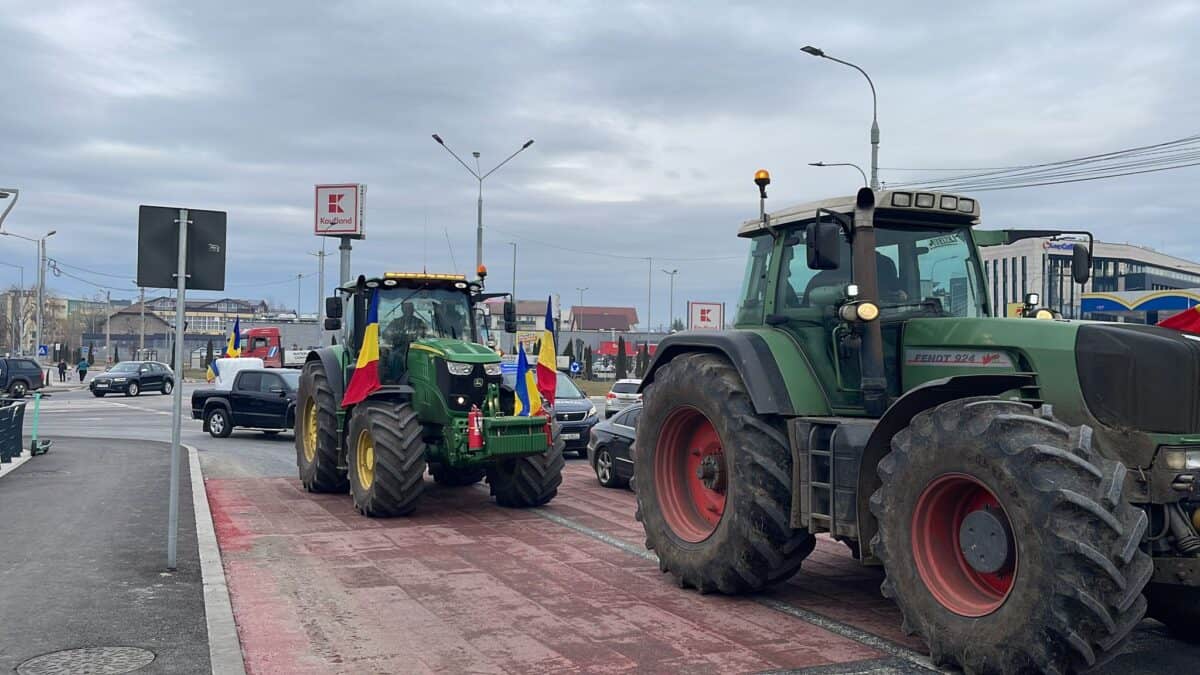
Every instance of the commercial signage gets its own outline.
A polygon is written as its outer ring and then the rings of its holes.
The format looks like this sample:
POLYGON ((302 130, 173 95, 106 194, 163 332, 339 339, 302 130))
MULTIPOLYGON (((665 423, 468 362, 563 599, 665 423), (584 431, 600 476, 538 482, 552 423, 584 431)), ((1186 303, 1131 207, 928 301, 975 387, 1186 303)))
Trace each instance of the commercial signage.
POLYGON ((1069 240, 1065 241, 1057 241, 1045 240, 1042 244, 1043 250, 1048 250, 1072 252, 1074 245, 1083 242, 1069 240))
POLYGON ((364 203, 366 184, 328 184, 315 186, 314 233, 318 236, 342 236, 361 239, 365 236, 364 219, 364 203))
POLYGON ((694 302, 688 301, 688 330, 722 330, 725 324, 724 313, 724 303, 704 302, 694 302))
POLYGON ((1014 366, 1011 358, 1004 352, 985 350, 922 349, 907 349, 905 353, 905 365, 910 366, 974 367, 983 368, 1006 368, 1010 369, 1014 366))

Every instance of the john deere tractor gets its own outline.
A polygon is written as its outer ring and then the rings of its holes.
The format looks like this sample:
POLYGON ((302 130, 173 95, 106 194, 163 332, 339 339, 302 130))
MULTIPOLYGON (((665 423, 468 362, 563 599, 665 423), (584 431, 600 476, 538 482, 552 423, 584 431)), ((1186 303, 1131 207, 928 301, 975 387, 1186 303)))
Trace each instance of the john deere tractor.
MULTIPOLYGON (((502 385, 500 356, 480 341, 483 300, 505 294, 483 294, 481 284, 458 274, 388 273, 376 278, 363 277, 339 290, 343 296, 326 299, 326 330, 341 329, 343 298, 348 306, 345 343, 309 352, 300 379, 295 440, 300 479, 309 492, 351 493, 357 510, 368 517, 402 516, 413 512, 421 498, 427 466, 435 482, 450 486, 471 485, 486 477, 495 500, 504 507, 542 506, 556 496, 564 463, 561 442, 556 439, 549 418, 541 416, 513 416, 513 393, 502 385), (343 396, 354 375, 366 334, 378 343, 376 367, 380 388, 359 403, 343 406, 343 396), (377 327, 368 328, 368 312, 373 294, 378 294, 377 327)), ((515 313, 511 302, 505 302, 505 330, 515 331, 515 313)))
MULTIPOLYGON (((1054 232, 977 229, 981 208, 973 198, 935 192, 863 190, 857 194, 763 214, 739 228, 751 249, 734 330, 682 333, 663 339, 643 384, 645 405, 636 436, 637 513, 662 569, 702 592, 752 592, 796 574, 820 532, 846 543, 855 557, 886 572, 881 592, 899 605, 906 629, 923 637, 935 662, 978 673, 1082 670, 1112 657, 1147 611, 1186 638, 1196 639, 1200 606, 1200 340, 1156 327, 1056 319, 993 319, 978 249, 1054 232)), ((1073 246, 1072 281, 1085 284, 1091 268, 1090 241, 1073 246)), ((761 172, 762 199, 770 177, 761 172)))

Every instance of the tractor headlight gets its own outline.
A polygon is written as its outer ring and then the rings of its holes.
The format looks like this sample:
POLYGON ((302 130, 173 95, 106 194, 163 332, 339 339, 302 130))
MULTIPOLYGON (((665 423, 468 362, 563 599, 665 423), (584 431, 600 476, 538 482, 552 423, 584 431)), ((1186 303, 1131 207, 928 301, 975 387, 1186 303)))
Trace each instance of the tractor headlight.
POLYGON ((502 367, 500 363, 489 363, 484 365, 485 374, 488 376, 500 376, 502 373, 502 367))
POLYGON ((463 363, 447 361, 446 364, 448 370, 451 375, 460 376, 467 376, 471 374, 474 368, 474 364, 468 363, 463 363))
POLYGON ((1195 470, 1200 469, 1200 448, 1166 447, 1163 450, 1163 460, 1166 467, 1172 470, 1195 470))

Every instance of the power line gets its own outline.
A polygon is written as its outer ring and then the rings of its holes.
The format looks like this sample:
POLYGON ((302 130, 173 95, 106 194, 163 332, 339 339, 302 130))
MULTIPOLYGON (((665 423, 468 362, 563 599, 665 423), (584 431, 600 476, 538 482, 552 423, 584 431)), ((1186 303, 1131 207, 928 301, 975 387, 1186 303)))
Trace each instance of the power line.
MULTIPOLYGON (((636 256, 619 254, 580 248, 576 248, 550 243, 535 239, 530 239, 520 235, 492 226, 491 229, 529 244, 550 248, 567 252, 617 259, 640 261, 645 261, 648 256, 636 256)), ((654 255, 654 259, 666 261, 692 262, 734 260, 743 260, 744 256, 683 257, 670 257, 654 255)))

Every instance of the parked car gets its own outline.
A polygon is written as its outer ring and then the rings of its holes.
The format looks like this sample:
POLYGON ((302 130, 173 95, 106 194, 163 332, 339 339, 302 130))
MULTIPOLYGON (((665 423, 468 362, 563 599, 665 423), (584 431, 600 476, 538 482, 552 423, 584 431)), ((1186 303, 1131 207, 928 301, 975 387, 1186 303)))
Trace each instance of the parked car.
POLYGON ((591 431, 587 453, 589 463, 595 472, 600 485, 611 488, 629 487, 634 475, 634 444, 637 424, 642 410, 640 402, 635 404, 594 426, 591 431))
MULTIPOLYGON (((574 451, 581 457, 586 456, 590 429, 599 421, 597 409, 588 397, 580 390, 566 373, 557 370, 557 376, 554 406, 555 417, 559 427, 559 436, 564 442, 564 452, 574 451)), ((515 381, 515 374, 505 372, 503 382, 506 387, 513 388, 515 381)))
POLYGON ((153 361, 125 361, 116 364, 90 381, 89 388, 95 397, 102 397, 110 393, 122 393, 126 396, 137 396, 144 391, 158 391, 164 394, 170 394, 175 386, 175 375, 166 364, 153 361))
POLYGON ((641 379, 621 379, 616 381, 606 396, 605 405, 605 417, 610 417, 631 405, 641 401, 642 397, 638 390, 641 384, 641 379))
POLYGON ((44 384, 44 377, 42 368, 33 358, 17 357, 9 357, 0 359, 0 393, 13 398, 23 398, 26 393, 42 388, 44 384))
POLYGON ((203 430, 216 438, 226 438, 236 427, 258 429, 271 436, 294 427, 295 411, 300 371, 284 369, 245 369, 239 371, 229 387, 200 389, 193 392, 191 399, 192 417, 203 421, 203 430))

